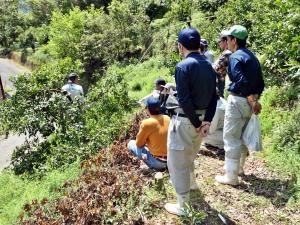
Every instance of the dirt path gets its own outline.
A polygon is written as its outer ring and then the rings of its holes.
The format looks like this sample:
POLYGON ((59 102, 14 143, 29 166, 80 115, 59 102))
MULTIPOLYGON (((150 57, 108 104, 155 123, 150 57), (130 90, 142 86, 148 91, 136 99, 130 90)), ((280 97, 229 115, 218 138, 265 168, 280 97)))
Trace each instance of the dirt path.
MULTIPOLYGON (((224 160, 213 152, 203 148, 199 153, 196 162, 196 176, 200 191, 192 192, 191 197, 192 204, 196 210, 205 211, 208 215, 205 221, 200 224, 215 225, 223 224, 252 225, 296 225, 300 224, 300 209, 291 208, 287 205, 292 193, 288 193, 288 186, 291 185, 291 177, 280 175, 274 171, 267 170, 266 162, 261 158, 252 154, 248 157, 245 167, 245 175, 240 177, 241 184, 236 187, 215 183, 214 176, 223 173, 224 160), (222 222, 219 216, 220 213, 226 219, 226 223, 222 222)), ((160 218, 166 218, 162 220, 160 219, 154 221, 158 224, 164 224, 168 225, 175 224, 182 224, 177 218, 167 213, 162 210, 160 218)))

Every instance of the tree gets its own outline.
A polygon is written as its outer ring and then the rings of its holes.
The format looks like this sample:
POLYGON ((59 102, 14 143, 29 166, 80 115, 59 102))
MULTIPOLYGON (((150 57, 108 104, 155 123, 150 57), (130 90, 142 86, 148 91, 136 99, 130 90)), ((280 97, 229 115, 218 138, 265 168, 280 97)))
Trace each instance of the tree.
POLYGON ((0 1, 0 44, 4 49, 6 54, 9 51, 12 46, 12 45, 19 35, 23 30, 24 24, 24 19, 22 15, 18 12, 18 1, 16 0, 13 0, 9 1, 0 1))

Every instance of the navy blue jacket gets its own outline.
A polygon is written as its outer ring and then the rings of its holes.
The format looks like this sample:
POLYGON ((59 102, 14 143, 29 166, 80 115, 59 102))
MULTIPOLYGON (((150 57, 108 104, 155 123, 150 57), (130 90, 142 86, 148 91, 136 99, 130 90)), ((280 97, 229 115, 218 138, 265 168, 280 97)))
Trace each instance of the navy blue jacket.
POLYGON ((182 61, 177 64, 175 73, 175 77, 178 101, 180 106, 195 128, 200 127, 202 122, 200 121, 198 116, 196 115, 195 110, 201 110, 206 109, 204 120, 210 122, 213 118, 215 111, 218 98, 216 94, 216 74, 211 65, 203 56, 196 52, 192 52, 182 61))
POLYGON ((228 89, 229 91, 239 95, 245 96, 246 97, 252 94, 256 94, 261 95, 264 88, 264 83, 261 69, 259 61, 256 57, 251 51, 246 48, 239 48, 236 52, 232 53, 229 58, 228 75, 231 82, 228 89))

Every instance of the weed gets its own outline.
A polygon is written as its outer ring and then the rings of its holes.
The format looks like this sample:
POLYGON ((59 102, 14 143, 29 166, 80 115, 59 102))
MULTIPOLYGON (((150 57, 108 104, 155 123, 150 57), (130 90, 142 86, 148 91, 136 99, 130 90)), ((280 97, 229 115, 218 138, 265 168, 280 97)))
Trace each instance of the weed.
POLYGON ((207 215, 207 213, 203 211, 199 211, 195 210, 193 206, 189 204, 186 204, 184 208, 184 214, 181 218, 184 223, 190 225, 195 225, 200 224, 206 219, 207 215))

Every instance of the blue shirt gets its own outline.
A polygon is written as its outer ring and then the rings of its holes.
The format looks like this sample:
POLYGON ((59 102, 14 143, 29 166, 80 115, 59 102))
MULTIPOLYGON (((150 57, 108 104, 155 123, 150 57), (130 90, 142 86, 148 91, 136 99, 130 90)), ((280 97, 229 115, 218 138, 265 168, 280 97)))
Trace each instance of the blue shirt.
POLYGON ((232 53, 229 58, 228 75, 231 82, 229 86, 228 91, 232 92, 236 94, 241 95, 246 97, 252 94, 256 94, 261 95, 264 88, 264 83, 261 70, 260 63, 256 57, 251 51, 246 48, 239 48, 236 52, 232 53))
POLYGON ((206 113, 204 119, 206 121, 211 121, 214 115, 217 101, 218 98, 216 94, 216 74, 211 65, 205 58, 205 57, 196 52, 192 52, 182 61, 176 65, 175 77, 177 92, 177 96, 180 107, 181 107, 186 115, 194 126, 196 128, 200 127, 202 122, 200 121, 198 116, 196 115, 195 110, 201 110, 206 109, 206 113))

